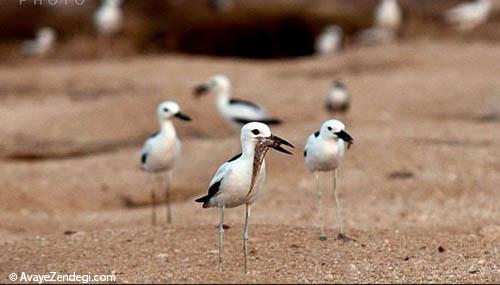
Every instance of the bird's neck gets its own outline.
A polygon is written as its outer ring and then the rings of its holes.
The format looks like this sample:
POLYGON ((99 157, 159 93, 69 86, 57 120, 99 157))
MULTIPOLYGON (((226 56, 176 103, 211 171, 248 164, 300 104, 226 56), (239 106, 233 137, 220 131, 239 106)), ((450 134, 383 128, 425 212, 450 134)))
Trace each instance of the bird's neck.
POLYGON ((171 136, 172 136, 176 135, 176 131, 173 123, 169 120, 164 120, 159 122, 160 126, 160 130, 161 134, 165 134, 171 136))
POLYGON ((216 106, 219 111, 219 112, 223 112, 223 111, 227 106, 229 103, 229 91, 218 91, 215 93, 216 97, 216 106))
POLYGON ((230 94, 229 90, 220 90, 216 92, 215 93, 217 102, 220 104, 228 104, 230 96, 230 94))
POLYGON ((247 143, 242 143, 241 148, 242 146, 242 156, 243 158, 247 158, 253 160, 255 152, 255 146, 254 144, 250 142, 245 142, 247 143))

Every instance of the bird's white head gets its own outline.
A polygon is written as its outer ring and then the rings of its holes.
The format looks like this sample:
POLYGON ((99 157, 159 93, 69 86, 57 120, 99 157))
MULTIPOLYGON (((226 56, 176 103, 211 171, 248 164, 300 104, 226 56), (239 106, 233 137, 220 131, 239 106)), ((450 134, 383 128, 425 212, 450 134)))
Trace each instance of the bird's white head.
POLYGON ((294 146, 285 140, 273 135, 270 129, 266 124, 258 122, 252 122, 244 125, 241 130, 241 142, 244 149, 246 148, 254 150, 257 145, 261 145, 265 147, 269 147, 284 153, 290 154, 292 153, 280 146, 285 145, 293 148, 294 146))
POLYGON ((55 41, 56 37, 56 33, 54 29, 49 27, 43 27, 38 30, 37 35, 38 40, 39 40, 46 43, 50 43, 55 41))
POLYGON ((320 136, 325 139, 341 139, 348 143, 348 147, 352 144, 354 140, 353 139, 345 130, 345 126, 342 122, 338 120, 333 119, 327 121, 322 124, 320 131, 320 136))
POLYGON ((212 77, 207 81, 200 84, 199 84, 195 87, 194 94, 198 97, 207 93, 208 92, 213 92, 217 94, 228 94, 229 91, 231 87, 229 79, 226 76, 222 75, 216 75, 212 77))
POLYGON ((266 137, 270 137, 272 134, 270 129, 266 124, 258 122, 253 122, 246 124, 242 127, 241 132, 241 140, 242 142, 246 141, 250 141, 255 142, 260 138, 266 137))
POLYGON ((174 117, 183 120, 187 121, 191 121, 191 118, 187 115, 182 112, 181 111, 179 106, 176 102, 170 101, 161 102, 157 109, 157 112, 159 123, 169 120, 174 117))

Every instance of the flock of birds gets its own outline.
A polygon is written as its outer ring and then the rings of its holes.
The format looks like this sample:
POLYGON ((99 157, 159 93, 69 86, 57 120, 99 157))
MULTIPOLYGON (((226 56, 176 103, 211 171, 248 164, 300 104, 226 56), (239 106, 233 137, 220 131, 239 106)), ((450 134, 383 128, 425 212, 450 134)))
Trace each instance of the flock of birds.
MULTIPOLYGON (((374 20, 372 27, 361 31, 356 38, 357 43, 365 45, 373 45, 391 42, 395 39, 403 21, 402 9, 396 0, 378 0, 380 1, 375 10, 373 18, 374 20)), ((460 4, 444 12, 443 17, 445 21, 460 31, 469 31, 486 22, 492 9, 491 0, 471 0, 473 1, 460 4)), ((96 31, 100 36, 109 37, 115 35, 121 31, 123 27, 123 21, 122 0, 103 0, 101 6, 95 11, 93 20, 96 31)), ((54 47, 57 37, 57 33, 53 28, 47 27, 42 27, 37 31, 35 39, 24 42, 21 47, 21 52, 27 55, 38 56, 46 54, 54 47)), ((315 52, 320 55, 338 52, 341 48, 344 35, 341 27, 337 25, 327 25, 316 39, 315 44, 315 52)), ((225 11, 229 10, 232 6, 231 1, 215 0, 210 0, 211 5, 217 9, 225 11)))
MULTIPOLYGON (((245 205, 243 237, 244 271, 247 272, 247 263, 249 232, 248 232, 251 207, 262 189, 266 176, 265 156, 270 149, 288 154, 292 154, 288 148, 295 148, 290 142, 273 134, 269 126, 280 124, 281 120, 271 115, 268 111, 256 104, 248 101, 231 98, 231 83, 225 75, 216 75, 197 85, 193 93, 197 97, 210 92, 215 95, 216 108, 221 117, 235 130, 240 132, 241 153, 233 157, 219 167, 208 185, 208 194, 195 200, 205 208, 215 207, 220 209, 220 221, 217 228, 219 255, 218 263, 219 269, 223 271, 224 239, 224 210, 245 205)), ((319 172, 331 172, 333 176, 333 191, 336 203, 338 230, 337 239, 351 240, 345 233, 342 222, 340 202, 337 193, 337 171, 344 158, 346 150, 355 142, 341 121, 333 119, 323 123, 318 131, 310 135, 307 139, 303 154, 306 169, 315 175, 319 203, 318 214, 322 218, 322 192, 319 185, 319 172)), ((162 174, 167 173, 165 196, 167 223, 172 223, 172 213, 170 203, 170 188, 172 177, 172 171, 181 154, 181 144, 172 120, 177 119, 191 122, 191 117, 184 113, 176 102, 166 101, 159 104, 156 113, 160 130, 145 140, 141 153, 141 167, 144 171, 155 174, 158 185, 163 182, 162 174)), ((373 27, 361 32, 358 37, 359 41, 367 43, 376 43, 392 40, 402 23, 402 12, 396 0, 381 0, 375 11, 373 27)), ((462 30, 469 30, 484 22, 491 8, 490 0, 475 0, 471 2, 462 4, 446 12, 445 19, 462 30)), ((94 24, 99 35, 106 36, 114 35, 122 29, 123 19, 121 8, 121 0, 105 0, 94 15, 94 24)), ((341 114, 347 112, 351 105, 351 99, 345 83, 335 80, 325 99, 325 108, 333 114, 341 114)), ((26 54, 39 55, 47 52, 55 45, 56 33, 52 28, 41 28, 37 34, 37 39, 23 43, 22 49, 26 54)), ((342 43, 342 30, 338 25, 327 26, 317 40, 316 48, 318 55, 338 51, 342 43)), ((156 187, 151 188, 152 225, 156 224, 156 187)), ((320 239, 326 239, 324 222, 322 221, 320 239)))
MULTIPOLYGON (((211 91, 216 97, 216 108, 222 119, 236 130, 240 130, 241 153, 233 157, 219 167, 208 185, 208 194, 195 200, 205 208, 215 207, 220 209, 220 221, 217 228, 219 252, 219 269, 223 271, 224 209, 245 205, 245 212, 243 236, 244 269, 247 273, 247 260, 249 235, 248 230, 251 206, 262 189, 266 176, 265 155, 271 149, 288 154, 292 154, 286 147, 295 148, 292 144, 284 139, 272 134, 269 125, 281 124, 281 120, 274 117, 261 107, 252 102, 231 98, 229 79, 223 75, 216 75, 197 85, 193 92, 196 97, 211 91)), ((308 137, 304 152, 305 167, 316 176, 319 201, 319 216, 322 217, 321 202, 321 191, 318 180, 319 172, 333 172, 334 176, 333 192, 337 203, 338 238, 347 240, 351 239, 344 234, 341 218, 339 201, 336 189, 337 170, 344 157, 345 152, 353 142, 351 135, 347 132, 344 124, 337 120, 328 120, 322 124, 321 129, 308 137)), ((157 110, 157 115, 160 130, 145 141, 141 154, 142 170, 155 174, 167 172, 167 184, 165 195, 168 224, 172 221, 169 194, 173 168, 181 152, 181 144, 176 134, 172 119, 191 120, 189 116, 183 113, 177 103, 170 101, 160 103, 157 110)), ((339 81, 335 81, 325 99, 325 108, 333 114, 343 114, 349 110, 351 99, 345 85, 339 81)), ((152 223, 156 224, 155 196, 155 186, 151 190, 152 212, 152 223)), ((326 240, 323 223, 321 227, 320 240, 326 240)))
MULTIPOLYGON (((403 14, 401 8, 396 0, 380 0, 379 4, 375 8, 373 17, 374 21, 370 28, 360 31, 356 37, 356 43, 363 45, 374 45, 383 44, 391 42, 396 38, 397 34, 403 23, 403 14)), ((473 1, 460 4, 444 12, 443 17, 448 24, 463 32, 469 31, 486 22, 492 9, 491 0, 473 0, 473 1)), ((315 46, 316 53, 320 55, 334 53, 338 52, 341 48, 344 34, 342 28, 337 25, 327 25, 316 39, 315 46)))

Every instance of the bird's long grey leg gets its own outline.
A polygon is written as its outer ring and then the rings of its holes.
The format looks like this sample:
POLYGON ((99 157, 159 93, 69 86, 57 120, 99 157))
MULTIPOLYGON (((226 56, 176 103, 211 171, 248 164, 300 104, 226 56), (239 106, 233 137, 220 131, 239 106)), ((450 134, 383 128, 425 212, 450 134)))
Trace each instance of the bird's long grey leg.
POLYGON ((325 227, 324 218, 322 212, 322 192, 320 187, 319 178, 319 174, 316 170, 316 172, 314 172, 318 201, 319 201, 318 212, 318 216, 320 223, 320 240, 324 241, 325 239, 326 241, 325 227))
POLYGON ((334 173, 333 180, 333 191, 336 203, 337 223, 338 223, 339 233, 339 237, 344 235, 343 225, 342 221, 341 216, 340 204, 337 192, 337 169, 335 169, 333 175, 334 173))
POLYGON ((249 236, 248 231, 248 222, 250 215, 251 207, 249 204, 245 204, 245 219, 243 236, 243 240, 244 260, 244 271, 246 275, 248 273, 247 266, 248 245, 249 236))
POLYGON ((169 224, 172 223, 172 216, 170 198, 170 192, 172 175, 172 171, 168 171, 167 176, 166 188, 165 193, 166 212, 167 223, 169 224))
POLYGON ((223 259, 224 249, 223 245, 224 237, 224 227, 223 229, 224 211, 225 207, 224 204, 221 208, 221 212, 220 222, 218 226, 218 242, 219 252, 218 265, 219 271, 223 272, 223 259))
POLYGON ((152 211, 151 220, 152 225, 155 226, 156 224, 156 211, 155 204, 156 206, 156 201, 155 186, 157 185, 153 185, 153 186, 151 189, 151 207, 152 211))
POLYGON ((337 192, 337 175, 338 171, 336 168, 334 171, 333 184, 333 188, 334 196, 336 201, 336 205, 337 219, 339 231, 337 238, 342 240, 349 241, 356 241, 356 240, 349 237, 344 234, 343 221, 342 222, 341 212, 341 208, 340 203, 337 192))

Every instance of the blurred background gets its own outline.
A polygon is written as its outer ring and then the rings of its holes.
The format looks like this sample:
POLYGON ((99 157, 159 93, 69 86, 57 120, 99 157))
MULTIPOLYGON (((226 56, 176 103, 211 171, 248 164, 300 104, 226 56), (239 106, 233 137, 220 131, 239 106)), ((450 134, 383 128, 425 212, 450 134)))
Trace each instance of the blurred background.
MULTIPOLYGON (((65 0, 57 1, 8 0, 0 2, 0 58, 4 62, 18 57, 18 47, 20 42, 35 35, 37 29, 47 26, 57 30, 58 50, 49 57, 60 59, 90 59, 106 57, 119 57, 136 54, 175 53, 267 59, 306 56, 314 54, 314 40, 327 24, 337 24, 344 30, 345 38, 344 46, 349 46, 358 32, 369 27, 373 21, 373 12, 378 2, 374 0, 277 0, 273 1, 257 0, 253 1, 235 0, 165 0, 151 1, 129 0, 121 4, 124 19, 122 28, 114 37, 113 41, 95 40, 97 33, 93 23, 93 16, 101 3, 96 0, 65 0)), ((397 34, 403 39, 419 37, 457 37, 443 21, 443 11, 463 1, 457 0, 399 0, 405 19, 397 34)), ((499 41, 500 37, 498 1, 493 1, 494 7, 487 23, 466 36, 465 40, 499 41)))
MULTIPOLYGON (((402 21, 391 29, 377 29, 376 11, 382 1, 369 0, 0 0, 0 249, 0 281, 11 272, 23 271, 43 273, 49 270, 101 273, 120 272, 119 281, 142 282, 269 282, 302 283, 415 282, 419 283, 500 282, 500 127, 500 0, 492 0, 487 15, 471 27, 456 29, 443 16, 454 6, 465 3, 482 6, 485 0, 398 0, 402 21), (193 200, 207 193, 207 185, 218 166, 239 152, 238 134, 226 124, 216 110, 214 96, 194 98, 193 87, 216 74, 224 74, 231 80, 231 96, 257 103, 285 123, 271 129, 297 146, 292 157, 268 152, 266 187, 252 209, 251 226, 252 240, 251 266, 257 273, 239 275, 242 208, 227 210, 228 275, 214 274, 215 264, 217 210, 200 208, 193 200), (323 243, 317 239, 317 200, 313 177, 304 167, 303 150, 306 139, 326 120, 335 117, 343 121, 354 140, 339 171, 339 189, 347 234, 357 239, 359 243, 341 243, 332 238, 323 243), (172 188, 173 224, 165 224, 162 207, 158 206, 159 227, 151 228, 150 192, 156 180, 140 169, 140 152, 143 142, 159 128, 155 109, 163 100, 175 100, 194 121, 173 123, 183 145, 182 158, 175 167, 172 188), (336 80, 342 81, 352 99, 351 108, 344 114, 330 113, 324 103, 336 80), (89 254, 97 245, 99 254, 89 254)), ((323 195, 328 235, 334 236, 336 224, 333 195, 323 195)), ((321 179, 326 194, 333 182, 330 174, 321 179)))

